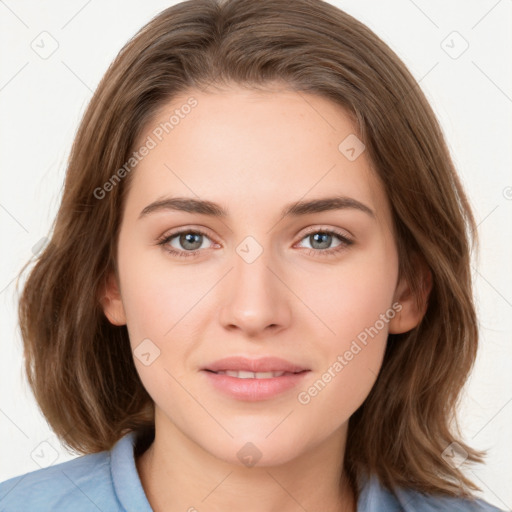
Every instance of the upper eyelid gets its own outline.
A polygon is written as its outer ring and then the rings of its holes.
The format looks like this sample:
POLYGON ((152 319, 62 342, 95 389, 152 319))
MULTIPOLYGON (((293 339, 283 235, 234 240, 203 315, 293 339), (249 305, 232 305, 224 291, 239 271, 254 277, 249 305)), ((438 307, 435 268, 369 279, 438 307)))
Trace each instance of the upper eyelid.
POLYGON ((206 236, 212 240, 213 242, 217 243, 215 237, 209 234, 209 229, 202 227, 191 227, 179 228, 178 227, 176 231, 172 230, 169 234, 164 233, 159 239, 162 240, 173 238, 181 234, 191 232, 200 234, 206 236))
POLYGON ((343 236, 346 238, 352 239, 355 237, 347 229, 341 228, 335 228, 326 226, 322 226, 318 227, 314 226, 308 229, 302 236, 303 237, 307 236, 312 233, 321 232, 327 232, 336 234, 339 236, 343 236), (346 237, 342 232, 347 233, 346 237))

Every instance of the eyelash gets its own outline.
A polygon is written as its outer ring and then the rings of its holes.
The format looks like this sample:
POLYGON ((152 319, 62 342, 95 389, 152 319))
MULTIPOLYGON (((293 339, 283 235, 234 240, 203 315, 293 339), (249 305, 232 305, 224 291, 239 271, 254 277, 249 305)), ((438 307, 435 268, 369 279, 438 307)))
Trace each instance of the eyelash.
MULTIPOLYGON (((335 256, 342 251, 354 243, 354 241, 336 230, 325 230, 317 228, 306 233, 300 240, 301 242, 305 238, 313 234, 322 233, 320 234, 334 235, 342 241, 336 248, 323 250, 306 248, 307 255, 318 256, 335 256)), ((208 234, 201 230, 197 229, 183 229, 185 230, 178 231, 159 239, 157 244, 165 248, 163 249, 172 256, 183 257, 194 257, 203 249, 198 249, 194 251, 179 251, 165 247, 171 240, 180 235, 187 234, 201 235, 210 238, 208 234)))

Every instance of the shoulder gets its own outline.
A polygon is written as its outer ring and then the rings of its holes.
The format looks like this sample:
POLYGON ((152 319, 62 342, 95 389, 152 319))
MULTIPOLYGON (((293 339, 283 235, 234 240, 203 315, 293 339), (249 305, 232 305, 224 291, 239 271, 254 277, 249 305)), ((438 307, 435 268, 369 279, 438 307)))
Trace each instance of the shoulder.
POLYGON ((411 489, 396 489, 392 492, 380 485, 376 477, 372 476, 363 485, 358 503, 358 511, 365 512, 436 512, 440 511, 461 512, 503 512, 502 510, 480 499, 473 499, 460 498, 436 495, 424 494, 411 489))
POLYGON ((110 464, 110 451, 104 451, 99 453, 80 456, 75 459, 37 470, 15 477, 0 483, 0 510, 7 512, 25 510, 41 512, 45 511, 70 510, 77 512, 88 510, 119 510, 120 508, 114 492, 110 464))

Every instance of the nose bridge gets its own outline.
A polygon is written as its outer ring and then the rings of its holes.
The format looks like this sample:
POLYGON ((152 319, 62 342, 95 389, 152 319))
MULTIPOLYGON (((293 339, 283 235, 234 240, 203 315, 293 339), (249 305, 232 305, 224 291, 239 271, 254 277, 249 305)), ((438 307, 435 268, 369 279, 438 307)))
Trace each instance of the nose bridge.
POLYGON ((228 288, 227 292, 223 297, 224 302, 222 306, 221 321, 225 327, 235 326, 253 335, 270 326, 281 326, 287 321, 289 314, 285 288, 274 273, 277 265, 272 261, 270 248, 265 248, 253 236, 247 236, 235 249, 236 254, 233 255, 233 270, 227 284, 228 288))

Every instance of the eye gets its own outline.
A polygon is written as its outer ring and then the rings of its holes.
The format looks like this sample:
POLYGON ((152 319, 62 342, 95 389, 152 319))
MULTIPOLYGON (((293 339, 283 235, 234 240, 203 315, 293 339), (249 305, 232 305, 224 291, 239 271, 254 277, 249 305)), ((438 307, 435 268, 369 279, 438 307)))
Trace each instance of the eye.
POLYGON ((205 238, 209 239, 206 233, 200 230, 185 229, 171 234, 158 241, 158 245, 163 246, 165 250, 174 256, 183 257, 192 257, 198 254, 201 249, 204 249, 203 244, 205 238))
MULTIPOLYGON (((192 257, 196 256, 204 249, 209 248, 204 246, 205 239, 211 240, 209 236, 201 230, 197 229, 186 229, 163 236, 157 243, 173 256, 182 257, 192 257)), ((307 240, 310 244, 312 248, 305 248, 308 255, 319 256, 333 256, 344 250, 355 242, 345 234, 336 230, 322 229, 316 228, 308 233, 300 241, 307 240), (338 243, 332 247, 332 242, 338 240, 338 243)))
POLYGON ((325 230, 316 228, 316 229, 309 232, 302 240, 307 240, 310 244, 311 248, 306 248, 309 255, 318 256, 328 256, 335 255, 354 243, 354 241, 345 234, 335 230, 325 230), (332 248, 332 243, 337 239, 338 243, 332 248))

